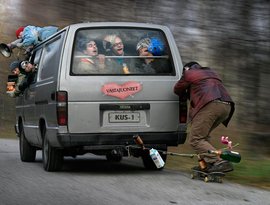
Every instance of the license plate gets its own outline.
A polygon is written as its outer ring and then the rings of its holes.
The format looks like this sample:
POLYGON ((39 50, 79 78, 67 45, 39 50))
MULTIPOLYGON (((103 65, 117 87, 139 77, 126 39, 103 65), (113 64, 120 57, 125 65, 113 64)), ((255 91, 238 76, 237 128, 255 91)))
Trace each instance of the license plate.
POLYGON ((138 112, 113 112, 109 113, 109 122, 112 123, 135 123, 140 122, 140 113, 138 112))

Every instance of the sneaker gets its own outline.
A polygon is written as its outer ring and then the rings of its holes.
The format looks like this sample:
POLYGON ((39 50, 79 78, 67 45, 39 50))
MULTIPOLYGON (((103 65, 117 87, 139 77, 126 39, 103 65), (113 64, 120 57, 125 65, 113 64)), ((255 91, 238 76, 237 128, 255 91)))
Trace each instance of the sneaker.
POLYGON ((215 162, 212 167, 208 169, 208 172, 228 172, 233 171, 233 167, 232 163, 231 163, 228 161, 224 160, 220 160, 220 161, 215 162))
POLYGON ((200 166, 196 166, 192 167, 192 170, 206 172, 210 172, 208 171, 211 166, 210 164, 207 164, 207 167, 205 169, 201 169, 201 167, 200 166))

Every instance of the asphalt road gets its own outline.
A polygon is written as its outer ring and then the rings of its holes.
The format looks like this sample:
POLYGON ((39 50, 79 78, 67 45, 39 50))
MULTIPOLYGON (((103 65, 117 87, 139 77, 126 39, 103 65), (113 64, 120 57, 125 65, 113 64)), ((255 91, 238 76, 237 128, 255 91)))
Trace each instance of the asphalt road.
POLYGON ((86 155, 75 159, 69 158, 65 159, 63 170, 60 172, 44 172, 42 165, 41 152, 37 152, 37 159, 35 163, 24 163, 20 161, 18 142, 17 140, 0 139, 0 205, 19 205, 23 204, 28 205, 55 205, 59 204, 72 205, 147 205, 163 205, 176 204, 191 205, 195 204, 206 205, 216 204, 237 205, 257 204, 270 205, 270 192, 250 187, 246 187, 236 184, 229 183, 226 179, 222 184, 214 183, 207 183, 197 180, 192 180, 188 174, 169 170, 165 168, 163 171, 148 171, 144 169, 140 160, 133 158, 125 159, 120 163, 109 163, 105 158, 92 155, 86 155))

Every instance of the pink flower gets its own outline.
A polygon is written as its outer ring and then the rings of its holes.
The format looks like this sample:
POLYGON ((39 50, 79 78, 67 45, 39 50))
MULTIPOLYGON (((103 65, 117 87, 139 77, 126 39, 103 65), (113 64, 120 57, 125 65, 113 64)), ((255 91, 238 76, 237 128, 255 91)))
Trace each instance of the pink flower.
POLYGON ((221 143, 226 144, 227 144, 229 149, 232 149, 232 141, 229 141, 229 137, 228 136, 224 137, 226 136, 221 136, 221 143))

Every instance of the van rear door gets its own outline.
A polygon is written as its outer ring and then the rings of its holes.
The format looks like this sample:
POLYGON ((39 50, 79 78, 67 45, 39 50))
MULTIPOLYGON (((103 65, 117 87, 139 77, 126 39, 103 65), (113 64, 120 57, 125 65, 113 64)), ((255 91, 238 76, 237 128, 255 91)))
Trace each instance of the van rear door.
POLYGON ((70 133, 104 133, 127 132, 173 132, 179 130, 179 103, 178 98, 173 92, 174 84, 179 80, 182 67, 182 63, 176 45, 170 32, 167 27, 131 24, 121 24, 117 26, 107 26, 94 24, 94 26, 71 27, 69 36, 70 44, 65 51, 62 65, 63 67, 61 74, 59 90, 67 91, 68 109, 68 129, 70 133), (121 45, 124 51, 123 55, 118 55, 121 50, 121 45), (94 47, 96 47, 93 55, 89 51, 94 47), (139 50, 146 48, 144 51, 139 50), (105 64, 101 65, 103 61, 105 64))

